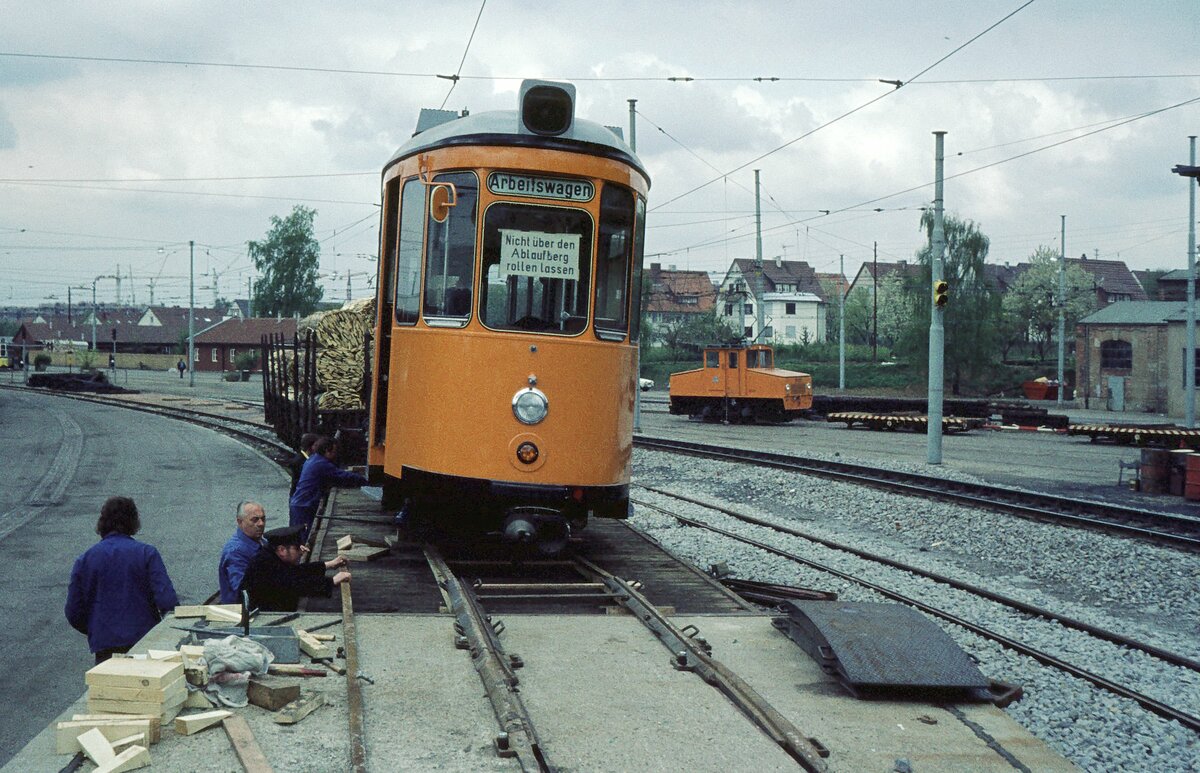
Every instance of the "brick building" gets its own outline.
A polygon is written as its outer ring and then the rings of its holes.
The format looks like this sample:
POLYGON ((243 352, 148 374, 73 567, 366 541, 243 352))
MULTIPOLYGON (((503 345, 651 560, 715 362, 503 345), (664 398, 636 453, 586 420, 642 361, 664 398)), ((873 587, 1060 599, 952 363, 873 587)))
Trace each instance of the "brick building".
POLYGON ((263 335, 282 334, 289 343, 296 334, 297 323, 294 318, 277 319, 273 318, 226 318, 197 333, 195 340, 194 366, 197 371, 230 371, 235 369, 236 358, 248 352, 256 357, 250 370, 257 372, 261 370, 260 352, 263 335))

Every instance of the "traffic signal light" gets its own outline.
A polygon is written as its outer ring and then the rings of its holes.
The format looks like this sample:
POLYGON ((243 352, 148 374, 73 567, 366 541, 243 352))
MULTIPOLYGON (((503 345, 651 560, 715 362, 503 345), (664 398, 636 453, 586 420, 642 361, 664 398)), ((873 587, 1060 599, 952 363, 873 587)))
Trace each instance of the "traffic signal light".
POLYGON ((933 302, 936 308, 942 308, 947 305, 949 298, 948 292, 949 288, 947 281, 936 281, 933 287, 933 302))

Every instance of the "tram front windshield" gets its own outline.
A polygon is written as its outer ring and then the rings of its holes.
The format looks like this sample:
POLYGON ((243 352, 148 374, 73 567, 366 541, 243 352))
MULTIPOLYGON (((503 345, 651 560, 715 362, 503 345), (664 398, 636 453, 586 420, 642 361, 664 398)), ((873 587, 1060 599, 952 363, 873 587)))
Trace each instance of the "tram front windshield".
POLYGON ((586 327, 588 316, 593 223, 589 213, 578 209, 497 202, 486 210, 483 233, 483 266, 485 279, 482 284, 480 308, 483 324, 492 329, 537 332, 576 334, 586 327))

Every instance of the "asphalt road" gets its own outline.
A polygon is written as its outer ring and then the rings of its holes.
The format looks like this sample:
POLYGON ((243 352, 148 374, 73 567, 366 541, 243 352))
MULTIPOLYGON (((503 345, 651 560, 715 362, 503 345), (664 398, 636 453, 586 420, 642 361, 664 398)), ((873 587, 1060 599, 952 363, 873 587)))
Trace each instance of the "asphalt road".
POLYGON ((0 517, 0 583, 5 590, 0 605, 0 693, 8 707, 0 715, 0 766, 84 692, 84 673, 93 663, 85 638, 69 626, 62 614, 73 560, 99 538, 93 530, 104 499, 117 493, 135 499, 144 525, 138 538, 159 548, 182 603, 200 603, 216 590, 216 569, 221 546, 232 532, 237 502, 254 497, 266 506, 269 528, 286 523, 287 478, 277 465, 230 438, 174 420, 52 396, 0 390, 0 438, 8 458, 0 517))

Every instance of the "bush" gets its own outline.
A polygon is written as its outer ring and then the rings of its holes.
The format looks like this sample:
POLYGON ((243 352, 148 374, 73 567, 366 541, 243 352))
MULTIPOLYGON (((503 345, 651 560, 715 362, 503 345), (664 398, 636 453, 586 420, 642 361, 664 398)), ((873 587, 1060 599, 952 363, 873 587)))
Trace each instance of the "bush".
POLYGON ((253 370, 259 361, 257 355, 251 352, 244 352, 234 357, 234 369, 241 371, 246 371, 253 370))
POLYGON ((52 357, 48 354, 44 353, 40 353, 35 356, 33 361, 36 371, 45 371, 52 362, 52 357))

